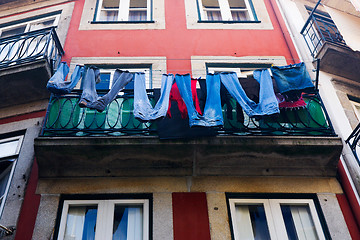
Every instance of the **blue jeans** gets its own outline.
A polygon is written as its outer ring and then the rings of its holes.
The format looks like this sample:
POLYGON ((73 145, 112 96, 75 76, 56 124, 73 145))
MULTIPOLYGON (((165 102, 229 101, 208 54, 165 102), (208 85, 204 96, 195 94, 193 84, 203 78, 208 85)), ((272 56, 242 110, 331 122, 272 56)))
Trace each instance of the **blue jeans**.
POLYGON ((47 89, 51 92, 55 94, 66 94, 71 92, 72 90, 77 84, 80 79, 83 75, 85 70, 85 66, 76 65, 76 66, 73 73, 72 73, 70 81, 65 81, 65 79, 69 71, 69 67, 68 67, 66 62, 61 62, 58 67, 57 71, 55 73, 49 80, 47 84, 47 89))
POLYGON ((194 106, 191 89, 191 78, 189 74, 182 75, 176 74, 175 78, 180 94, 183 99, 188 111, 189 121, 190 127, 194 126, 198 126, 211 127, 216 126, 223 125, 223 119, 221 106, 220 91, 220 78, 218 74, 208 74, 206 78, 207 91, 207 95, 206 102, 203 115, 200 115, 196 110, 194 106))
POLYGON ((279 66, 281 67, 276 66, 272 67, 271 68, 272 73, 280 93, 283 93, 294 90, 303 90, 309 88, 314 88, 314 85, 313 85, 310 77, 308 72, 307 72, 305 64, 303 62, 297 64, 285 66, 279 66))
POLYGON ((96 90, 96 82, 100 82, 100 72, 98 68, 92 66, 88 68, 86 75, 84 79, 82 96, 81 96, 79 104, 80 107, 87 107, 91 109, 95 109, 100 112, 104 111, 106 107, 109 103, 115 99, 120 90, 122 90, 133 78, 133 74, 127 71, 115 70, 113 80, 113 84, 109 92, 102 97, 98 97, 96 90))
POLYGON ((169 100, 171 88, 174 80, 174 75, 172 74, 167 75, 165 74, 162 75, 161 94, 159 99, 154 108, 152 106, 148 98, 146 91, 145 77, 145 73, 135 73, 134 84, 134 116, 144 121, 148 121, 155 120, 162 117, 165 117, 168 109, 169 104, 169 100))
POLYGON ((248 98, 244 90, 240 84, 237 76, 235 72, 226 72, 220 73, 220 77, 222 82, 227 89, 231 96, 238 102, 245 112, 249 117, 268 115, 279 113, 279 109, 277 100, 274 92, 272 80, 270 75, 267 69, 262 70, 255 70, 253 74, 254 78, 259 82, 260 86, 259 99, 259 103, 256 103, 252 100, 248 98))

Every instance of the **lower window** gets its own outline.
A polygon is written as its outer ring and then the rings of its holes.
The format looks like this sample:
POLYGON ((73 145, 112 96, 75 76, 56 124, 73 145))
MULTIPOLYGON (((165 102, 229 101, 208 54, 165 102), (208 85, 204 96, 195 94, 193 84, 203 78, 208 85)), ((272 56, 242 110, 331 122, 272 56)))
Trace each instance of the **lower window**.
POLYGON ((116 239, 137 240, 149 240, 149 199, 122 199, 120 200, 65 200, 63 206, 59 230, 58 239, 65 240, 81 240, 85 239, 106 240, 116 239))
POLYGON ((314 205, 313 200, 309 199, 229 199, 229 205, 230 209, 233 233, 235 240, 243 240, 241 239, 252 240, 259 239, 263 240, 270 239, 288 239, 292 240, 311 239, 325 239, 319 218, 314 205))

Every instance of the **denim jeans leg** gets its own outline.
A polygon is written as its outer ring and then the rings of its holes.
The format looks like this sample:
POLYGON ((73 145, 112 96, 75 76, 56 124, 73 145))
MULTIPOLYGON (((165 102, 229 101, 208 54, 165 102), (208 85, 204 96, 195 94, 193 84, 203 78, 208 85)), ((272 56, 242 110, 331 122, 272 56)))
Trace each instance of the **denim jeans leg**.
POLYGON ((83 89, 79 104, 80 107, 85 107, 90 103, 95 101, 99 98, 98 97, 96 90, 96 84, 95 80, 100 78, 100 72, 98 68, 94 67, 89 67, 87 70, 85 77, 83 80, 83 89))
POLYGON ((108 104, 115 99, 117 95, 133 78, 133 74, 127 71, 122 71, 117 69, 116 71, 115 69, 113 84, 109 92, 95 101, 90 102, 87 106, 90 108, 95 109, 100 112, 104 111, 104 110, 108 104))
POLYGON ((223 118, 221 105, 220 86, 220 78, 219 74, 208 74, 206 78, 207 92, 206 102, 205 105, 203 119, 204 117, 204 123, 203 121, 202 126, 207 126, 209 127, 223 125, 223 118))
POLYGON ((146 92, 145 79, 145 73, 135 73, 134 100, 134 116, 144 121, 148 121, 155 120, 162 117, 165 117, 169 104, 169 100, 171 88, 174 80, 174 75, 170 74, 169 75, 163 74, 162 78, 161 93, 160 97, 154 108, 152 106, 149 100, 146 92))
POLYGON ((49 80, 47 84, 47 89, 51 92, 55 94, 63 94, 63 92, 61 89, 61 84, 63 84, 67 75, 69 71, 69 68, 66 62, 61 62, 58 67, 56 72, 55 73, 49 80))
POLYGON ((267 69, 257 70, 253 73, 254 77, 260 84, 259 102, 258 104, 248 98, 244 90, 240 84, 238 80, 237 76, 235 72, 225 73, 221 73, 221 80, 224 85, 227 89, 232 97, 238 102, 245 112, 249 117, 268 115, 279 113, 278 103, 276 99, 270 75, 267 69))
POLYGON ((77 84, 84 74, 85 68, 84 66, 76 65, 74 71, 71 76, 70 81, 66 82, 64 82, 64 90, 66 93, 70 93, 72 90, 77 84))
POLYGON ((181 74, 176 74, 175 76, 175 80, 179 90, 181 96, 187 108, 189 120, 190 127, 196 125, 200 119, 200 115, 199 114, 196 110, 194 106, 193 101, 191 89, 191 79, 190 74, 180 75, 181 74))
POLYGON ((268 69, 261 69, 263 70, 258 70, 254 71, 253 75, 256 80, 260 83, 259 102, 257 106, 256 111, 258 115, 269 115, 276 114, 280 112, 278 103, 273 87, 273 83, 268 69))

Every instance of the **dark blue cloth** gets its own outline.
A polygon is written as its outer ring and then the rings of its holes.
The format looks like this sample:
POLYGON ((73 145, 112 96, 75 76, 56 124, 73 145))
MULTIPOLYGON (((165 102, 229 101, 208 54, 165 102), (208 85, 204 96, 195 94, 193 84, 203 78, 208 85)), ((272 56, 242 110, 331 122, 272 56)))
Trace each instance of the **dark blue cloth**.
POLYGON ((286 97, 286 100, 293 101, 298 100, 301 95, 301 92, 308 92, 314 90, 314 86, 303 62, 301 63, 284 66, 277 66, 271 67, 272 74, 275 81, 278 89, 280 93, 286 97))

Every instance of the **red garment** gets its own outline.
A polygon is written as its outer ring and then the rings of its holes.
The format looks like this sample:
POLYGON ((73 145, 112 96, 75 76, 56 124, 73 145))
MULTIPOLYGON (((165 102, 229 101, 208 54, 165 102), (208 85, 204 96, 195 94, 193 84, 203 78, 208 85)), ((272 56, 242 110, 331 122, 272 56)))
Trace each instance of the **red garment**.
MULTIPOLYGON (((167 115, 170 119, 171 117, 171 110, 170 112, 171 105, 171 101, 176 101, 182 118, 185 119, 188 115, 187 109, 185 104, 184 101, 183 101, 176 83, 174 83, 170 92, 170 98, 169 105, 167 113, 167 115)), ((195 107, 197 111, 201 116, 202 114, 200 107, 196 89, 197 79, 191 79, 191 88, 194 104, 195 102, 195 107)))

